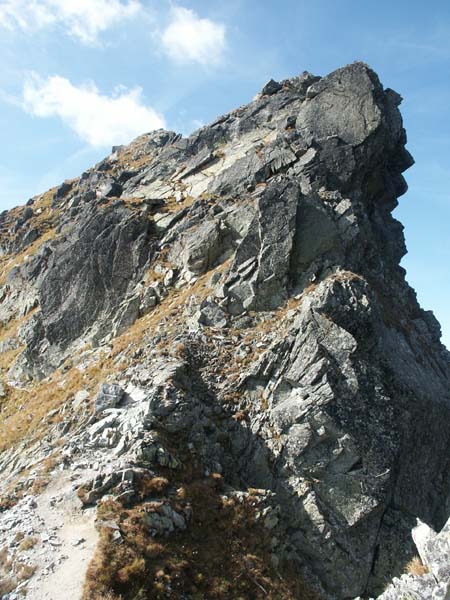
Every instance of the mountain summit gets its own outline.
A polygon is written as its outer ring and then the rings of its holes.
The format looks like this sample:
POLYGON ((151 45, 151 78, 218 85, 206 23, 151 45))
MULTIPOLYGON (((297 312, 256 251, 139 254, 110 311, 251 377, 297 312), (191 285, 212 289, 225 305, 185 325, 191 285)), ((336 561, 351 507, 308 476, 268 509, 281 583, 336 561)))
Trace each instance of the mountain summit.
POLYGON ((79 177, 0 215, 0 396, 0 529, 3 533, 0 595, 12 599, 26 584, 30 599, 285 599, 378 597, 391 600, 413 591, 428 599, 448 588, 448 570, 435 567, 450 548, 447 528, 438 536, 450 513, 450 355, 440 342, 440 327, 432 313, 421 309, 399 263, 406 251, 401 225, 391 214, 407 187, 402 174, 412 163, 399 110, 400 95, 382 87, 377 75, 364 63, 354 63, 321 78, 308 73, 280 82, 270 81, 251 103, 225 115, 186 138, 164 130, 140 136, 128 146, 115 147, 108 157, 79 177))

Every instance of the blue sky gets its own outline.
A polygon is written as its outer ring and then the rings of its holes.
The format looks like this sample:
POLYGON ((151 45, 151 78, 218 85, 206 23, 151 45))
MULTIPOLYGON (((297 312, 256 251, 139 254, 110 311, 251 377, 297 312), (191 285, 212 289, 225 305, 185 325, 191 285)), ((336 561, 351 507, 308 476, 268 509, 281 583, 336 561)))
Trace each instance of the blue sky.
POLYGON ((404 224, 409 253, 402 263, 424 309, 433 309, 443 328, 443 340, 450 348, 450 236, 450 2, 446 0, 423 1, 299 0, 156 1, 138 0, 0 0, 0 132, 0 210, 11 207, 65 179, 75 176, 109 153, 111 145, 127 142, 139 134, 161 126, 187 134, 226 111, 248 102, 269 78, 282 79, 307 70, 321 75, 355 60, 366 60, 378 73, 384 85, 395 89, 403 95, 402 111, 408 134, 408 146, 417 164, 405 174, 410 187, 394 214, 404 224))

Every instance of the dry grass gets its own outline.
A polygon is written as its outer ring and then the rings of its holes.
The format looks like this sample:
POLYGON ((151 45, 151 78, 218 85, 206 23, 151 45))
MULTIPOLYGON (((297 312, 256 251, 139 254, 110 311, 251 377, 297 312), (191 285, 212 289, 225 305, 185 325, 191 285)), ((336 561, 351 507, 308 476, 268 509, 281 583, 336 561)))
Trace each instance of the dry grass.
POLYGON ((17 543, 22 541, 25 537, 25 535, 22 531, 18 531, 15 535, 14 537, 14 541, 17 543))
POLYGON ((35 214, 30 221, 31 221, 34 228, 38 228, 43 232, 53 227, 56 223, 59 213, 58 209, 52 209, 52 204, 54 197, 57 188, 52 188, 40 196, 34 203, 32 207, 35 214), (35 213, 39 211, 39 215, 35 213))
POLYGON ((146 147, 148 140, 146 135, 139 137, 130 144, 118 152, 118 160, 112 164, 111 172, 114 174, 118 171, 122 169, 138 170, 150 165, 154 158, 155 157, 147 152, 146 147))
POLYGON ((416 576, 422 576, 430 572, 427 566, 423 564, 419 556, 415 556, 408 562, 405 569, 408 574, 416 576))
POLYGON ((164 493, 169 485, 169 481, 164 477, 150 477, 148 478, 143 478, 140 483, 140 491, 142 498, 154 495, 160 495, 164 493))
POLYGON ((308 286, 302 291, 302 295, 307 295, 313 292, 317 288, 317 284, 314 282, 313 282, 308 286))
MULTIPOLYGON (((19 348, 0 353, 0 377, 4 378, 8 370, 14 362, 20 353, 24 350, 23 346, 19 347, 19 348)), ((7 397, 12 393, 11 388, 7 388, 11 391, 7 395, 7 397)))
POLYGON ((192 204, 198 199, 194 197, 187 194, 182 200, 178 201, 174 197, 166 198, 164 206, 161 207, 160 211, 170 213, 177 212, 192 205, 192 204))
MULTIPOLYGON (((139 170, 150 165, 154 158, 147 155, 143 155, 138 157, 133 157, 132 152, 125 152, 119 156, 119 160, 115 165, 128 169, 135 170, 139 170)), ((114 168, 114 173, 117 169, 114 168)))
MULTIPOLYGON (((56 412, 73 399, 75 393, 81 389, 85 389, 91 392, 96 391, 99 383, 111 372, 120 370, 120 365, 114 365, 111 358, 104 358, 83 370, 73 367, 65 372, 63 367, 56 371, 48 378, 25 389, 11 388, 0 413, 0 452, 7 449, 25 439, 30 433, 34 434, 27 440, 31 442, 42 438, 53 424, 61 421, 61 416, 56 412), (46 416, 52 411, 56 411, 50 418, 46 416)), ((55 466, 51 460, 47 467, 48 471, 55 466)))
MULTIPOLYGON (((0 452, 18 444, 32 433, 29 441, 40 439, 47 433, 50 426, 61 419, 55 414, 50 420, 46 418, 49 412, 60 408, 71 400, 79 389, 86 389, 94 397, 99 384, 112 373, 116 375, 127 366, 126 353, 139 347, 145 336, 154 331, 164 319, 170 318, 171 325, 175 328, 182 325, 183 317, 181 308, 193 293, 202 298, 207 296, 210 291, 208 287, 209 274, 205 274, 192 285, 182 290, 174 290, 151 312, 138 320, 120 336, 113 341, 111 354, 102 358, 81 372, 75 365, 67 370, 64 366, 55 371, 50 377, 25 389, 10 388, 7 396, 2 402, 0 414, 0 452)), ((22 348, 0 355, 0 374, 10 366, 22 349, 22 348)))
POLYGON ((12 387, 0 414, 0 452, 18 443, 26 437, 29 432, 33 432, 35 438, 40 437, 45 433, 48 426, 57 421, 57 416, 53 417, 50 421, 43 422, 47 414, 52 410, 60 407, 80 389, 86 384, 89 374, 80 372, 75 368, 63 376, 59 372, 53 377, 25 390, 12 387), (60 388, 57 383, 65 379, 67 386, 60 388))
POLYGON ((20 583, 30 579, 36 570, 35 566, 24 563, 19 560, 12 559, 5 547, 0 550, 0 597, 13 591, 20 583))
POLYGON ((19 546, 19 551, 26 551, 31 549, 35 546, 38 541, 37 537, 33 536, 30 536, 23 539, 19 546))
POLYGON ((6 255, 0 258, 0 286, 5 284, 8 275, 13 268, 21 264, 29 257, 33 256, 45 242, 55 238, 56 234, 56 228, 51 228, 45 232, 36 240, 19 253, 12 255, 6 255))
POLYGON ((239 410, 234 414, 232 418, 238 422, 240 422, 245 421, 249 419, 249 417, 245 411, 241 410, 239 410))
POLYGON ((13 578, 9 577, 3 577, 5 578, 0 578, 0 597, 6 596, 8 594, 14 590, 17 584, 15 580, 13 578))
POLYGON ((339 272, 330 276, 331 277, 336 281, 340 282, 357 281, 367 281, 362 276, 358 274, 351 271, 339 271, 339 272))
POLYGON ((40 494, 46 489, 50 482, 50 477, 40 475, 35 478, 30 488, 30 492, 34 495, 38 495, 40 494))
POLYGON ((116 544, 109 529, 103 528, 95 555, 88 569, 82 600, 99 600, 112 593, 112 598, 161 600, 165 598, 180 599, 188 595, 194 600, 209 599, 213 600, 246 599, 293 600, 312 598, 292 573, 283 575, 273 569, 270 560, 270 536, 254 519, 254 500, 251 496, 243 503, 221 496, 222 483, 221 476, 180 484, 173 508, 177 508, 177 502, 189 502, 193 510, 193 517, 187 529, 157 541, 148 534, 143 517, 145 504, 126 510, 118 503, 109 500, 99 506, 99 519, 114 520, 119 525, 124 543, 116 544))
POLYGON ((36 309, 31 309, 25 316, 18 318, 12 319, 6 323, 0 322, 0 341, 3 341, 16 335, 20 326, 21 326, 35 313, 36 309))
POLYGON ((261 411, 265 411, 264 412, 269 410, 270 406, 268 399, 264 394, 264 392, 262 389, 259 396, 260 403, 260 407, 261 411))
POLYGON ((9 493, 0 497, 0 513, 5 511, 8 510, 16 505, 20 498, 19 497, 16 493, 9 493))
POLYGON ((32 565, 19 563, 16 565, 17 573, 17 578, 20 582, 23 581, 30 579, 32 576, 36 571, 36 567, 32 565))
POLYGON ((58 452, 54 452, 51 456, 49 456, 43 460, 40 466, 41 466, 41 472, 45 474, 47 474, 54 470, 59 463, 60 462, 59 457, 60 459, 59 454, 58 452))
MULTIPOLYGON (((42 244, 55 236, 55 229, 57 225, 60 213, 59 209, 52 208, 52 203, 56 188, 52 188, 40 196, 37 196, 32 206, 33 216, 28 220, 27 224, 29 228, 38 230, 40 235, 38 239, 18 254, 11 256, 6 255, 0 258, 0 285, 3 285, 9 272, 13 267, 22 262, 27 255, 33 255, 42 244)), ((2 237, 6 237, 12 239, 14 235, 11 230, 11 224, 17 219, 21 217, 24 207, 20 206, 9 211, 5 225, 1 233, 2 237)))

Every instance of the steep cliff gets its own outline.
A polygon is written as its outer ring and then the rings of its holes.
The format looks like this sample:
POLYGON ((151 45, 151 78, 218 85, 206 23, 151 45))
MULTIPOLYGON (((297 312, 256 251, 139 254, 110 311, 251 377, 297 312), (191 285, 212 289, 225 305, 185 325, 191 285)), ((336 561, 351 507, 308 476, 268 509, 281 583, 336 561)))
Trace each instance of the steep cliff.
MULTIPOLYGON (((402 174, 414 162, 406 148, 397 92, 382 87, 374 71, 357 62, 321 78, 308 73, 279 83, 270 81, 250 104, 231 112, 186 138, 165 130, 141 136, 127 147, 115 147, 111 155, 81 176, 29 201, 27 205, 1 214, 0 363, 0 462, 3 511, 0 516, 14 588, 25 565, 37 567, 28 584, 32 599, 68 597, 55 584, 76 553, 63 529, 45 534, 51 514, 81 519, 73 494, 81 500, 86 531, 92 530, 95 509, 99 541, 84 584, 83 598, 351 598, 381 594, 393 577, 401 574, 416 551, 410 534, 417 518, 440 530, 450 513, 450 355, 440 342, 440 327, 431 312, 422 311, 399 263, 406 251, 401 224, 391 215, 406 187, 402 174), (34 547, 22 551, 16 536, 27 528, 34 547)), ((73 570, 73 598, 80 597, 84 570, 73 570)))

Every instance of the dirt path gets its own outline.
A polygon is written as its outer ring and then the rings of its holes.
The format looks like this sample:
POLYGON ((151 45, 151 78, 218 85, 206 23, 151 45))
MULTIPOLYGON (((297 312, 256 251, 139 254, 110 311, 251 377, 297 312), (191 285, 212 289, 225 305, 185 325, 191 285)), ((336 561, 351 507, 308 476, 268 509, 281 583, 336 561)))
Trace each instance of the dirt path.
POLYGON ((42 495, 38 498, 36 511, 43 520, 47 531, 56 531, 55 540, 50 551, 56 550, 55 559, 52 567, 29 583, 27 597, 34 600, 80 600, 87 566, 94 552, 97 541, 97 533, 94 526, 95 509, 81 511, 81 504, 72 490, 71 483, 67 474, 61 472, 51 483, 42 495))

